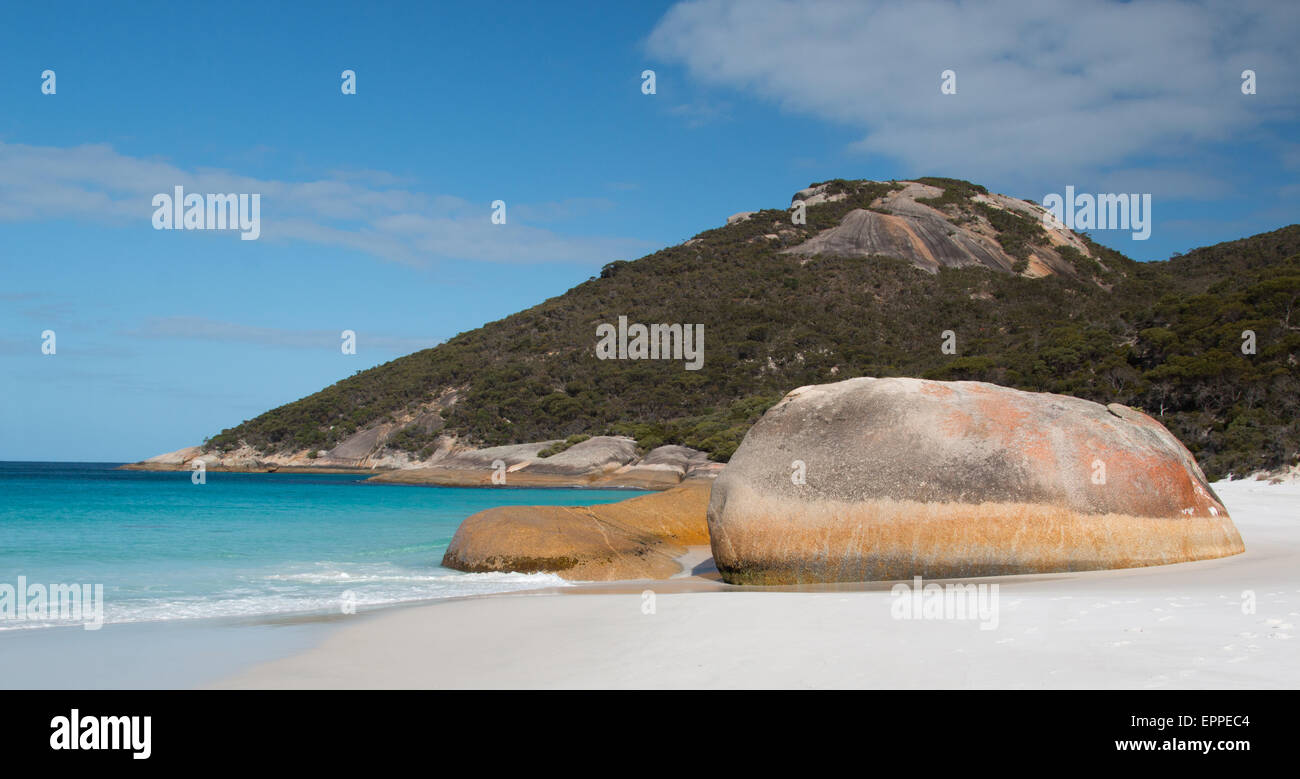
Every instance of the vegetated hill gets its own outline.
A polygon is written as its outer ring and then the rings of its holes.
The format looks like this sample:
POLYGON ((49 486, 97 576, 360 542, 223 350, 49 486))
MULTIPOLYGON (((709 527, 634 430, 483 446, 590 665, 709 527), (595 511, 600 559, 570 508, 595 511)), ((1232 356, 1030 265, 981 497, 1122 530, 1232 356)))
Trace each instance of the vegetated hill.
POLYGON ((337 449, 400 450, 425 458, 450 438, 479 446, 605 433, 632 434, 643 447, 680 442, 725 461, 758 415, 793 387, 865 375, 977 380, 1136 406, 1158 417, 1191 449, 1211 478, 1291 463, 1300 451, 1300 225, 1195 251, 1165 262, 1137 263, 1082 236, 1043 229, 1034 204, 994 195, 969 182, 931 178, 909 182, 829 181, 797 194, 807 205, 807 224, 791 224, 791 211, 773 208, 735 217, 726 225, 637 260, 609 263, 598 276, 532 308, 359 374, 216 435, 204 447, 227 452, 245 444, 265 454, 337 449), (682 360, 598 360, 595 352, 598 324, 627 322, 704 324, 704 362, 701 370, 685 371, 682 360), (1254 330, 1258 353, 1242 354, 1243 330, 1254 330), (940 350, 947 330, 956 334, 956 355, 940 350), (881 245, 897 256, 870 254, 881 245))

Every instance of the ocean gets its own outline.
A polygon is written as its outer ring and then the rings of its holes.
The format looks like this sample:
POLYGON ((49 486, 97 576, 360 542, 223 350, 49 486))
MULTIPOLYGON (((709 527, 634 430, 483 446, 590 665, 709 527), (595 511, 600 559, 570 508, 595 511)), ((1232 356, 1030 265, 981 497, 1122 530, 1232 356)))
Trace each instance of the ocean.
MULTIPOLYGON (((362 475, 206 473, 206 484, 194 485, 188 472, 116 471, 116 464, 0 462, 0 587, 15 593, 21 576, 28 586, 103 585, 103 624, 180 621, 207 618, 253 618, 350 613, 388 605, 468 595, 565 585, 552 574, 487 573, 466 574, 441 567, 440 560, 460 522, 477 511, 499 505, 581 505, 619 501, 637 493, 629 490, 443 488, 366 484, 362 475)), ((0 618, 0 632, 70 625, 68 619, 39 619, 28 613, 24 619, 0 618)))

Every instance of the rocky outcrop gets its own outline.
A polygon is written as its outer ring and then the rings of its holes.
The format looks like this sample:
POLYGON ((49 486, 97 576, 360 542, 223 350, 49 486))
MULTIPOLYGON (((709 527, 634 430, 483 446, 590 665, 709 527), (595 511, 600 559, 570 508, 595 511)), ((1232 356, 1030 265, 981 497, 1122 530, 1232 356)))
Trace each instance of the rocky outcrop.
POLYGON ((460 447, 452 440, 445 440, 428 459, 418 460, 406 453, 379 456, 373 453, 357 460, 324 455, 313 458, 304 453, 263 455, 245 447, 222 453, 204 452, 201 447, 190 447, 123 467, 134 470, 190 470, 200 459, 207 470, 255 472, 374 472, 369 480, 383 483, 446 486, 562 487, 669 489, 688 479, 713 479, 724 465, 708 459, 707 453, 681 446, 667 445, 638 456, 635 439, 619 436, 595 436, 548 457, 541 457, 542 452, 561 442, 554 440, 485 448, 460 447))
POLYGON ((309 458, 305 453, 265 456, 248 447, 243 447, 224 453, 206 452, 200 447, 194 446, 155 456, 139 462, 120 466, 123 470, 164 471, 195 470, 199 462, 208 471, 308 473, 352 473, 368 470, 321 459, 309 458))
MULTIPOLYGON (((933 274, 941 267, 980 266, 1003 272, 1012 272, 1018 260, 998 242, 998 231, 979 213, 960 211, 958 207, 933 205, 921 201, 940 197, 943 189, 918 182, 898 182, 900 188, 874 200, 867 209, 852 209, 839 223, 784 252, 809 258, 821 254, 840 256, 888 256, 904 259, 933 274)), ((1024 273, 1030 276, 1077 272, 1062 256, 1057 247, 1070 246, 1086 257, 1092 254, 1080 237, 1062 227, 1045 229, 1042 245, 1033 246, 1025 257, 1024 273)), ((978 194, 970 202, 1019 215, 1041 225, 1045 210, 1032 203, 1007 196, 978 194)), ((822 186, 798 192, 794 197, 809 206, 837 199, 822 186)))
POLYGON ((1158 421, 1133 409, 1058 395, 1023 392, 986 383, 862 378, 794 390, 764 415, 749 432, 713 488, 708 517, 715 563, 729 583, 770 584, 959 577, 1148 566, 1227 556, 1245 551, 1239 534, 1189 452, 1158 421))
POLYGON ((663 488, 670 487, 688 479, 713 479, 724 469, 724 464, 710 460, 705 452, 679 445, 665 445, 652 450, 638 461, 621 469, 615 475, 630 486, 640 486, 653 489, 657 484, 663 488))
POLYGON ((812 206, 845 199, 847 196, 844 192, 831 193, 827 184, 820 184, 798 191, 792 198, 792 203, 797 201, 803 202, 805 206, 812 206))
POLYGON ((271 455, 265 455, 245 446, 226 452, 207 452, 196 445, 149 458, 145 460, 120 466, 124 470, 161 471, 194 470, 201 461, 206 470, 220 472, 342 473, 368 472, 380 467, 401 467, 376 463, 368 467, 360 467, 322 458, 311 458, 305 452, 271 455))
POLYGON ((705 514, 711 482, 693 480, 668 491, 609 504, 584 507, 542 506, 503 506, 482 511, 466 519, 457 530, 442 560, 443 566, 469 572, 505 571, 526 572, 553 572, 567 579, 588 581, 622 579, 666 578, 681 572, 682 568, 676 561, 690 546, 708 544, 705 514))
POLYGON ((722 468, 722 464, 710 461, 704 452, 679 446, 663 446, 638 457, 634 439, 618 436, 596 436, 548 457, 541 457, 540 453, 558 442, 550 441, 463 451, 450 454, 423 467, 394 470, 375 476, 373 482, 458 486, 637 488, 662 490, 675 487, 687 479, 712 479, 722 468))

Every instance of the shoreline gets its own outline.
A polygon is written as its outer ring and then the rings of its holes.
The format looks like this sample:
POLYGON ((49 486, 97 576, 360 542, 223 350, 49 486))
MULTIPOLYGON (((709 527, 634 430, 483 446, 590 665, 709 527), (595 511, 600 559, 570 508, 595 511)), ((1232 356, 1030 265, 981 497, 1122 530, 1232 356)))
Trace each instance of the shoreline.
MULTIPOLYGON (((271 474, 275 473, 298 474, 352 474, 361 475, 375 473, 375 469, 334 466, 313 467, 309 466, 288 466, 269 468, 237 468, 216 465, 204 467, 207 473, 223 472, 230 473, 271 474)), ((152 472, 192 472, 191 468, 176 465, 141 462, 119 464, 114 470, 152 472)))
POLYGON ((1300 672, 1293 660, 1300 618, 1300 524, 1295 521, 1300 486, 1238 481, 1215 483, 1246 538, 1247 552, 1229 557, 1140 568, 966 579, 963 583, 999 586, 998 625, 986 631, 970 620, 904 620, 892 615, 891 581, 805 587, 738 587, 707 579, 707 564, 696 559, 689 573, 665 580, 628 580, 478 596, 373 612, 355 623, 341 625, 308 650, 243 669, 210 685, 221 688, 667 688, 1300 688, 1300 672), (1255 612, 1242 607, 1248 593, 1255 612))
MULTIPOLYGON (((435 597, 358 607, 355 614, 315 611, 108 622, 97 630, 87 630, 78 624, 0 630, 0 649, 11 660, 12 676, 0 668, 0 689, 182 689, 209 686, 266 662, 287 658, 318 645, 342 629, 362 625, 381 615, 451 603, 507 596, 594 594, 641 591, 640 585, 658 585, 678 592, 722 590, 728 587, 720 582, 689 580, 641 580, 582 582, 525 589, 435 597)), ((691 547, 680 559, 684 562, 681 577, 690 577, 692 569, 711 556, 708 546, 691 547)))
MULTIPOLYGON (((492 472, 460 469, 418 468, 358 468, 339 466, 294 466, 242 468, 215 465, 204 468, 207 473, 282 474, 304 475, 319 474, 365 476, 365 483, 383 485, 500 489, 579 489, 645 491, 666 491, 693 481, 712 481, 705 477, 690 477, 673 480, 635 475, 599 472, 570 475, 538 473, 517 473, 509 475, 507 484, 495 484, 491 482, 492 472)), ((116 465, 115 470, 125 471, 189 473, 192 469, 179 465, 160 463, 136 462, 116 465)))
POLYGON ((1215 483, 1246 538, 1247 553, 1231 557, 1151 567, 968 579, 967 584, 998 584, 1001 595, 999 626, 986 632, 970 621, 900 621, 890 616, 891 582, 769 587, 727 585, 718 578, 708 546, 694 546, 675 558, 683 570, 669 579, 583 582, 510 592, 479 593, 358 608, 357 614, 307 613, 106 624, 99 632, 71 626, 0 633, 7 654, 26 659, 5 683, 9 687, 156 688, 829 688, 1294 688, 1300 686, 1300 671, 1293 662, 1300 612, 1300 485, 1243 481, 1215 483), (1243 592, 1258 599, 1257 613, 1242 613, 1243 592))

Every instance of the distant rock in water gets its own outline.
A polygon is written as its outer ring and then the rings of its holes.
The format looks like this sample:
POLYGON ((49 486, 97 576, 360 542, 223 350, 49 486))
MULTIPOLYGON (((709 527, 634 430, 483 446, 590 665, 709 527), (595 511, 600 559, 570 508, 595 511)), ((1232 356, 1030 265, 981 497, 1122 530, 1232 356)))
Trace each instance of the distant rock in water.
POLYGON ((1067 396, 1025 392, 979 382, 943 382, 901 378, 860 378, 796 389, 768 411, 750 431, 715 484, 707 513, 714 559, 724 580, 741 585, 965 577, 1137 567, 1228 556, 1245 551, 1239 534, 1189 452, 1155 419, 1122 405, 1107 406, 1067 396))

